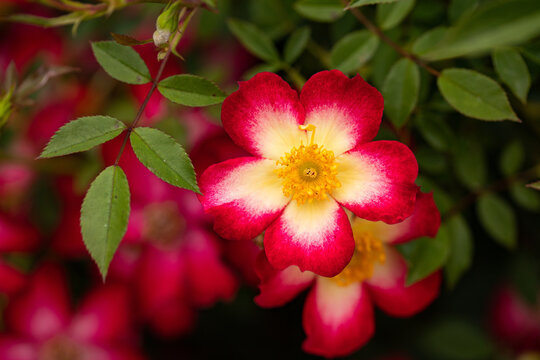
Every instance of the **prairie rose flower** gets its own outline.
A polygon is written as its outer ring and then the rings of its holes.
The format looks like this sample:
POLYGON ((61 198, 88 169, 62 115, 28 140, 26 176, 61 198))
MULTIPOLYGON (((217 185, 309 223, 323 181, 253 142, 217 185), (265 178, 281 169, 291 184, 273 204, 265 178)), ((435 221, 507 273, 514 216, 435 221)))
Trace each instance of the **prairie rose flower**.
POLYGON ((405 261, 392 245, 410 241, 421 236, 436 236, 440 223, 440 215, 433 201, 432 195, 419 193, 413 215, 401 223, 390 225, 380 222, 372 222, 358 218, 352 219, 352 225, 356 247, 352 260, 340 274, 331 278, 318 276, 310 271, 303 272, 295 265, 280 271, 271 267, 263 251, 258 256, 256 268, 261 280, 260 293, 255 299, 256 303, 263 307, 274 307, 283 305, 307 288, 312 286, 305 303, 303 314, 303 326, 307 336, 302 348, 306 351, 319 355, 331 357, 346 355, 358 349, 370 339, 374 332, 373 303, 390 315, 400 317, 410 316, 425 308, 438 294, 441 278, 439 271, 410 286, 406 286, 407 267, 405 261))
POLYGON ((31 185, 34 180, 35 176, 34 172, 27 166, 15 163, 6 162, 0 165, 0 209, 10 212, 17 212, 21 211, 21 207, 24 199, 28 194, 31 185))
POLYGON ((248 81, 240 83, 240 88, 224 101, 221 115, 224 128, 235 143, 254 156, 235 158, 212 166, 203 173, 199 182, 203 196, 199 197, 205 209, 214 219, 214 229, 227 239, 251 240, 264 231, 264 245, 266 253, 271 265, 281 270, 292 264, 324 276, 336 276, 351 259, 355 246, 351 226, 342 205, 361 218, 389 223, 396 223, 408 217, 413 211, 417 188, 414 184, 418 169, 414 155, 405 145, 394 141, 371 141, 378 131, 383 111, 382 95, 359 76, 350 79, 337 70, 316 73, 305 84, 300 95, 278 76, 272 73, 260 73, 248 81))
POLYGON ((131 331, 129 299, 128 294, 123 287, 116 285, 108 285, 102 286, 86 295, 75 313, 71 311, 69 304, 69 295, 66 282, 61 271, 52 265, 44 265, 33 274, 28 287, 16 298, 8 304, 5 314, 7 333, 0 334, 0 358, 4 360, 47 360, 70 359, 93 360, 138 360, 143 358, 132 347, 132 339, 126 335, 131 331))

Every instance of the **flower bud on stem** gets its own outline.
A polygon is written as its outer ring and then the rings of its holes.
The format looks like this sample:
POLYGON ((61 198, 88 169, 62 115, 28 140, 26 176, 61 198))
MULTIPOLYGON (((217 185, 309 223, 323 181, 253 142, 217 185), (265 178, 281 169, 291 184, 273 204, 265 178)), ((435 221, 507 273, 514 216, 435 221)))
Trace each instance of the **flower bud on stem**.
POLYGON ((175 35, 173 39, 165 51, 162 50, 158 55, 158 60, 162 61, 156 77, 152 80, 152 86, 140 107, 132 123, 128 127, 124 139, 117 157, 115 161, 115 165, 118 165, 127 142, 131 133, 139 121, 148 103, 160 80, 166 64, 171 53, 175 53, 176 52, 175 48, 182 36, 196 8, 192 8, 188 9, 184 8, 182 12, 175 35), (159 57, 163 54, 162 58, 159 57))

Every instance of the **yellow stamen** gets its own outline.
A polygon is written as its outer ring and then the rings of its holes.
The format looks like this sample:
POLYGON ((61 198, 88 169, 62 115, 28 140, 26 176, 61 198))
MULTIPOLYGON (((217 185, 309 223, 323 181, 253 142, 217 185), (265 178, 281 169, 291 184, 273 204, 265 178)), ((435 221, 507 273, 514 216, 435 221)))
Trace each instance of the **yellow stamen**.
POLYGON ((383 243, 370 232, 362 232, 353 228, 354 237, 356 245, 355 251, 350 263, 347 266, 340 274, 332 278, 338 285, 346 286, 355 282, 361 282, 370 278, 373 274, 375 264, 378 263, 384 264, 386 260, 386 255, 384 249, 383 243))
POLYGON ((315 200, 320 200, 325 199, 335 188, 339 188, 341 184, 337 179, 337 166, 335 163, 335 157, 332 151, 326 150, 314 143, 314 137, 316 128, 313 124, 299 125, 300 130, 312 132, 310 144, 306 146, 302 144, 298 148, 294 147, 291 151, 280 158, 275 164, 279 167, 275 170, 279 178, 283 178, 283 195, 289 197, 301 204, 315 200))

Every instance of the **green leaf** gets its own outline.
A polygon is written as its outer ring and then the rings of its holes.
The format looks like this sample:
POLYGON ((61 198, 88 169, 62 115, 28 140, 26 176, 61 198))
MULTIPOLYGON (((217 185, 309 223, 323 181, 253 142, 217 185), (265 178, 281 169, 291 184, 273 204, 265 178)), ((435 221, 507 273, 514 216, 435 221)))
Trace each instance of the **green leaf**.
POLYGON ((279 62, 279 55, 277 50, 270 37, 254 25, 244 21, 234 19, 230 19, 228 22, 229 27, 232 32, 245 47, 254 55, 268 62, 279 62))
POLYGON ((439 151, 448 151, 453 145, 455 136, 452 131, 447 122, 446 122, 435 114, 420 112, 415 119, 415 124, 418 129, 426 141, 435 149, 439 151))
POLYGON ((539 190, 540 192, 540 181, 537 181, 529 184, 527 184, 527 187, 537 190, 539 190))
POLYGON ((299 0, 294 4, 294 8, 298 13, 307 18, 314 21, 323 22, 332 22, 340 18, 344 14, 342 1, 338 0, 299 0))
POLYGON ((13 108, 12 100, 12 96, 14 88, 11 88, 7 93, 0 97, 0 129, 6 124, 8 120, 11 115, 13 108))
POLYGON ((531 61, 535 63, 540 65, 540 42, 536 40, 536 42, 529 44, 524 45, 519 48, 522 53, 531 61))
POLYGON ((485 153, 479 143, 473 139, 457 139, 454 148, 453 161, 455 173, 461 183, 471 190, 475 190, 480 188, 486 183, 487 173, 487 163, 485 153))
POLYGON ((453 26, 449 30, 437 46, 423 56, 427 60, 432 61, 458 57, 471 54, 480 54, 500 46, 522 43, 540 34, 540 8, 537 0, 504 0, 500 1, 487 1, 475 10, 467 13, 453 26))
POLYGON ((331 52, 331 66, 345 73, 351 74, 356 73, 361 66, 371 59, 378 46, 379 42, 378 38, 370 32, 366 30, 360 30, 348 34, 336 43, 331 52))
MULTIPOLYGON (((401 58, 394 49, 385 42, 380 42, 378 47, 374 54, 370 64, 372 73, 370 77, 373 83, 376 88, 381 89, 388 73, 393 64, 401 58)), ((398 28, 390 32, 390 34, 397 34, 398 37, 400 29, 398 28)), ((396 36, 391 40, 395 40, 396 36)))
POLYGON ((211 7, 216 7, 216 1, 214 0, 203 0, 201 1, 211 7))
POLYGON ((449 20, 453 23, 460 17, 464 14, 471 11, 477 7, 479 3, 479 0, 451 0, 450 4, 448 8, 448 16, 449 20))
POLYGON ((280 70, 282 66, 282 65, 278 63, 266 64, 268 63, 263 63, 261 64, 255 65, 255 66, 249 69, 244 73, 242 77, 244 80, 248 80, 252 78, 254 76, 261 72, 274 72, 274 73, 280 70))
POLYGON ((540 285, 540 268, 538 263, 534 254, 525 252, 514 257, 510 273, 510 277, 513 289, 517 290, 521 298, 529 305, 533 308, 537 305, 538 295, 538 289, 540 285))
POLYGON ((158 85, 158 89, 163 96, 176 103, 183 105, 196 107, 212 105, 221 103, 226 98, 226 94, 222 91, 212 82, 201 77, 188 74, 171 76, 161 81, 158 85))
POLYGON ((446 33, 447 28, 443 26, 439 26, 424 33, 413 43, 412 50, 413 54, 418 55, 422 55, 430 50, 439 43, 446 33))
POLYGON ((406 286, 410 286, 415 283, 425 278, 443 266, 447 260, 449 252, 449 243, 448 230, 443 226, 441 226, 436 238, 432 238, 424 237, 402 245, 398 245, 398 249, 404 256, 408 264, 408 272, 406 282, 406 286))
POLYGON ((525 149, 520 141, 514 141, 505 146, 501 155, 499 167, 502 174, 507 176, 515 174, 522 166, 525 160, 525 149))
POLYGON ((91 256, 98 266, 103 278, 106 278, 109 265, 127 228, 130 209, 130 196, 129 187, 126 176, 121 168, 113 165, 108 167, 102 171, 92 183, 82 203, 80 223, 84 242, 91 256))
POLYGON ((419 175, 415 183, 420 186, 420 191, 427 193, 433 192, 433 197, 439 211, 443 215, 450 210, 453 205, 454 198, 451 196, 444 190, 432 180, 422 175, 419 175))
POLYGON ((15 14, 8 17, 7 16, 7 20, 11 21, 40 26, 46 28, 51 27, 55 27, 73 24, 77 25, 88 15, 82 11, 74 11, 74 12, 56 17, 44 17, 27 14, 15 14))
POLYGON ((355 8, 367 5, 379 4, 386 3, 390 3, 398 1, 399 0, 358 0, 354 1, 354 0, 348 5, 347 5, 345 9, 348 9, 355 8))
POLYGON ((0 92, 2 89, 5 93, 12 92, 18 85, 18 77, 19 77, 15 64, 13 60, 11 60, 9 64, 5 70, 4 75, 2 81, 2 88, 0 88, 0 92))
POLYGON ((416 106, 418 100, 418 96, 420 88, 420 75, 419 70, 416 64, 407 58, 403 58, 396 63, 391 69, 385 81, 382 89, 382 93, 385 100, 385 105, 384 110, 394 125, 398 127, 403 126, 416 106))
POLYGON ((439 77, 437 83, 439 89, 446 101, 458 111, 466 116, 482 120, 493 121, 509 120, 520 122, 510 105, 504 91, 497 82, 486 76, 472 70, 452 68, 444 70, 439 77))
POLYGON ((540 193, 531 188, 527 187, 522 183, 518 183, 509 188, 510 195, 515 203, 519 205, 523 208, 533 212, 540 210, 540 193))
POLYGON ((450 248, 449 256, 445 266, 445 275, 447 282, 449 288, 453 288, 466 270, 469 269, 472 263, 473 249, 473 241, 470 229, 466 221, 461 215, 457 215, 448 220, 446 224, 447 224, 449 234, 450 248))
POLYGON ((415 149, 414 153, 417 160, 419 166, 422 171, 424 171, 436 174, 441 174, 447 170, 447 164, 446 157, 442 154, 426 146, 420 146, 415 149))
POLYGON ((311 30, 307 25, 298 29, 294 32, 290 36, 287 41, 284 48, 284 59, 288 64, 292 64, 301 55, 305 48, 309 40, 311 34, 311 30))
POLYGON ((69 154, 85 151, 114 138, 120 134, 126 127, 122 122, 114 118, 107 116, 87 116, 71 121, 59 129, 53 136, 39 157, 40 158, 47 158, 69 154))
POLYGON ((130 84, 144 84, 151 81, 151 76, 146 65, 138 53, 131 47, 121 45, 113 41, 92 42, 92 50, 98 62, 105 71, 112 77, 120 81, 130 84))
POLYGON ((517 50, 510 48, 499 48, 493 52, 492 56, 494 67, 499 77, 511 90, 514 94, 522 103, 526 103, 527 99, 527 95, 531 85, 531 78, 526 64, 519 52, 517 50))
POLYGON ((130 136, 130 141, 133 149, 138 159, 154 174, 166 182, 172 185, 190 190, 198 193, 199 191, 193 166, 188 156, 182 146, 169 136, 156 129, 145 127, 139 127, 134 129, 130 136))
POLYGON ((412 10, 415 4, 415 0, 401 0, 395 3, 385 4, 379 4, 377 7, 376 17, 378 25, 384 30, 388 30, 400 24, 412 10))
POLYGON ((488 194, 483 196, 478 200, 477 207, 478 216, 484 228, 493 239, 500 244, 512 250, 516 246, 517 240, 517 219, 512 207, 505 201, 497 196, 492 194, 488 194))
POLYGON ((448 319, 428 328, 426 332, 421 336, 419 340, 421 348, 426 352, 430 359, 447 360, 483 360, 488 359, 495 349, 488 337, 475 327, 466 322, 455 319, 448 319))

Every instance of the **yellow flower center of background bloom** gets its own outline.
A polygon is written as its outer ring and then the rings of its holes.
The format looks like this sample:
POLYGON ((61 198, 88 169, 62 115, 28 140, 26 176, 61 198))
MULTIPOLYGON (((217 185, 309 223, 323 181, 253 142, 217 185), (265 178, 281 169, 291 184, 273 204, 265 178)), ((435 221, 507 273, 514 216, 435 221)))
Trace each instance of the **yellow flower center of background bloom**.
POLYGON ((280 158, 275 164, 279 166, 276 170, 278 177, 283 179, 283 194, 288 197, 292 196, 292 199, 301 204, 315 200, 319 200, 326 199, 333 189, 340 187, 341 185, 337 178, 337 166, 333 152, 329 151, 314 143, 315 125, 299 125, 300 130, 312 132, 310 144, 306 146, 302 144, 298 148, 294 146, 291 151, 280 158))
POLYGON ((344 270, 332 279, 340 285, 345 286, 355 282, 361 282, 368 279, 373 275, 374 267, 377 262, 382 264, 386 262, 386 257, 382 241, 378 239, 370 232, 360 232, 353 228, 353 232, 356 245, 355 251, 350 262, 344 270))

